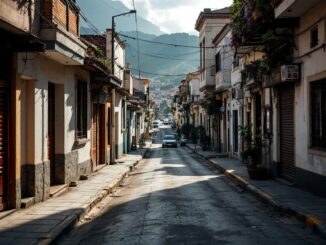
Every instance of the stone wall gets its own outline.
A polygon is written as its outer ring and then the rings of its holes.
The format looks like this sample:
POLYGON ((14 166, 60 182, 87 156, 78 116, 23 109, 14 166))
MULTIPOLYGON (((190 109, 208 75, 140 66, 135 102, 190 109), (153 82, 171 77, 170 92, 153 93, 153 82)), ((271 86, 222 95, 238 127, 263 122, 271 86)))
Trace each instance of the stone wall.
POLYGON ((72 181, 77 180, 79 179, 80 175, 87 175, 91 173, 91 161, 90 159, 80 163, 78 163, 78 152, 77 150, 66 154, 56 154, 55 159, 56 159, 55 174, 55 178, 57 182, 57 183, 64 184, 68 184, 72 181))
POLYGON ((25 194, 26 196, 35 197, 35 202, 39 202, 48 199, 50 194, 50 161, 45 161, 40 163, 33 165, 35 164, 28 164, 24 165, 24 170, 26 174, 25 177, 23 185, 25 185, 25 194))

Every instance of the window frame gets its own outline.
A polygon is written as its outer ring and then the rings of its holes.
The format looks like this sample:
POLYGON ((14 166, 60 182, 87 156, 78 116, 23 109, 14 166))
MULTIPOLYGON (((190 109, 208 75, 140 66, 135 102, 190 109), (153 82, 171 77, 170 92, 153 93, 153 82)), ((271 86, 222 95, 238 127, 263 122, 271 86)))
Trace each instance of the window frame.
POLYGON ((318 112, 314 112, 319 109, 322 110, 324 106, 320 106, 323 104, 323 98, 326 102, 326 78, 322 78, 324 79, 321 79, 310 82, 310 89, 309 96, 310 94, 309 106, 310 110, 309 117, 310 128, 309 126, 310 144, 310 149, 322 152, 326 152, 326 108, 323 114, 323 111, 322 114, 318 116, 318 112), (316 130, 322 133, 321 139, 319 139, 321 141, 325 140, 325 146, 322 145, 322 141, 320 144, 316 138, 315 140, 314 131, 316 130), (320 121, 320 124, 316 126, 316 121, 320 121), (317 109, 316 103, 317 103, 321 104, 320 105, 317 109), (322 95, 322 91, 324 91, 324 96, 322 95), (325 127, 323 131, 323 123, 325 127), (319 128, 315 130, 315 126, 319 128), (323 122, 323 119, 325 119, 325 122, 323 122), (324 86, 324 88, 321 87, 324 86))
POLYGON ((318 25, 313 26, 310 30, 310 48, 316 48, 314 47, 318 46, 319 40, 319 36, 318 25))
POLYGON ((221 53, 219 52, 215 54, 215 72, 217 73, 221 71, 222 69, 222 64, 221 53))
POLYGON ((79 143, 84 143, 86 142, 84 141, 88 139, 88 110, 89 112, 88 105, 89 105, 88 100, 88 82, 85 80, 77 77, 76 82, 76 105, 75 103, 76 109, 76 123, 75 138, 78 144, 79 143))

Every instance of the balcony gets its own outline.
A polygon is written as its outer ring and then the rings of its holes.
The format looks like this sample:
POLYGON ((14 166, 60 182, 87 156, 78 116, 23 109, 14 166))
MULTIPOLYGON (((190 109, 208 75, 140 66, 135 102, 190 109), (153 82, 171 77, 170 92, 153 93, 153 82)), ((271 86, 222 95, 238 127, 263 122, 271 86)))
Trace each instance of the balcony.
POLYGON ((44 17, 42 20, 40 36, 46 45, 46 55, 50 58, 64 65, 82 65, 85 57, 86 46, 79 38, 79 9, 74 4, 75 1, 69 0, 44 0, 42 6, 42 14, 44 17))
POLYGON ((288 18, 299 17, 302 15, 311 8, 321 1, 322 0, 308 0, 310 1, 304 0, 272 0, 275 9, 274 10, 276 19, 277 18, 288 18))
POLYGON ((199 84, 199 91, 204 92, 202 91, 213 92, 215 85, 215 80, 213 75, 211 76, 207 76, 207 72, 206 71, 208 70, 204 71, 205 75, 205 79, 202 79, 199 84))
POLYGON ((223 91, 228 89, 232 86, 231 85, 230 73, 226 71, 221 71, 215 74, 215 90, 218 91, 223 91))
POLYGON ((256 87, 261 86, 263 75, 266 74, 266 71, 261 60, 255 60, 257 61, 252 61, 251 63, 244 65, 244 69, 241 72, 241 78, 243 85, 247 86, 248 87, 256 87))

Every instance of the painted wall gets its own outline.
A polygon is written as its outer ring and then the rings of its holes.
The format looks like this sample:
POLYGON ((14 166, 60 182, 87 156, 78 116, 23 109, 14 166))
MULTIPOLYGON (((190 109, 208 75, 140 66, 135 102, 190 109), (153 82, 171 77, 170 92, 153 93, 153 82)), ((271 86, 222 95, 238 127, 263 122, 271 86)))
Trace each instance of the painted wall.
POLYGON ((123 150, 124 136, 125 128, 123 128, 122 121, 122 113, 124 113, 122 109, 122 101, 124 98, 124 97, 117 93, 116 96, 115 107, 116 123, 115 127, 116 133, 116 149, 117 149, 116 153, 118 158, 123 154, 123 150))
POLYGON ((311 135, 310 130, 310 82, 325 78, 326 78, 326 55, 325 51, 322 47, 326 42, 326 22, 324 17, 326 14, 326 1, 322 1, 300 18, 300 26, 295 30, 296 42, 298 49, 295 53, 295 57, 299 57, 294 62, 302 62, 302 78, 300 83, 295 86, 295 138, 296 136, 295 149, 296 154, 295 161, 297 167, 325 176, 326 176, 326 152, 318 151, 313 151, 310 147, 310 139, 311 135), (318 26, 318 45, 314 48, 310 48, 310 31, 313 26, 318 26))
MULTIPOLYGON (((47 131, 48 127, 48 82, 54 83, 56 87, 56 122, 55 122, 57 142, 56 143, 56 153, 66 154, 74 151, 78 151, 78 163, 90 160, 90 142, 86 142, 86 144, 77 148, 75 144, 76 134, 76 78, 89 82, 89 73, 79 68, 66 66, 61 65, 41 55, 33 53, 27 55, 27 60, 25 54, 18 54, 18 77, 23 81, 24 79, 26 86, 30 86, 31 81, 34 85, 34 98, 28 98, 34 100, 34 106, 33 111, 35 119, 35 128, 33 133, 35 138, 34 147, 34 159, 28 159, 37 163, 47 159, 48 153, 47 145, 48 133, 47 131)), ((88 117, 88 127, 87 138, 90 139, 90 117, 88 117)), ((24 110, 30 112, 32 108, 27 108, 26 104, 22 104, 24 110)), ((88 115, 90 115, 90 103, 88 103, 88 115)), ((31 146, 25 146, 24 152, 31 146)), ((87 101, 90 102, 89 96, 87 101)))
POLYGON ((10 24, 11 25, 16 27, 25 32, 31 33, 35 35, 38 33, 39 25, 39 19, 37 14, 35 8, 40 5, 39 0, 33 1, 24 1, 24 5, 20 1, 4 0, 0 0, 0 19, 10 24))
MULTIPOLYGON (((199 34, 200 42, 203 42, 204 38, 205 40, 205 47, 214 47, 212 42, 216 34, 220 32, 220 31, 224 26, 226 24, 230 22, 230 20, 226 18, 222 18, 220 19, 214 18, 216 19, 206 19, 199 34)), ((214 69, 215 65, 215 51, 213 48, 211 49, 206 48, 201 50, 203 51, 201 52, 205 52, 205 66, 203 70, 201 72, 200 87, 202 87, 206 85, 214 85, 215 83, 215 75, 214 71, 212 74, 211 69, 214 69)), ((201 59, 203 58, 202 56, 201 59)))

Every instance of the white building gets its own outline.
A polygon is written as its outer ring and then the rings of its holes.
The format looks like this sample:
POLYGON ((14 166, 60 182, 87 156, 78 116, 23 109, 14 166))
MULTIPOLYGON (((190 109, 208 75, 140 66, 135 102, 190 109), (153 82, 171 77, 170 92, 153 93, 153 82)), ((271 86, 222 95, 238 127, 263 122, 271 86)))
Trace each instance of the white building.
MULTIPOLYGON (((299 18, 299 24, 294 33, 294 40, 297 48, 294 52, 293 64, 300 64, 301 72, 300 71, 301 79, 297 82, 284 82, 279 89, 275 89, 274 108, 274 143, 280 147, 275 147, 273 154, 273 160, 277 165, 281 175, 293 182, 298 186, 315 192, 326 197, 326 149, 326 111, 325 107, 326 97, 326 55, 325 51, 326 39, 326 24, 325 20, 326 12, 326 2, 322 0, 318 1, 309 1, 303 5, 301 1, 295 0, 290 1, 278 1, 278 5, 275 8, 275 18, 299 18)), ((283 73, 283 80, 291 80, 290 73, 283 73)), ((289 69, 292 67, 288 66, 283 68, 289 69)))

